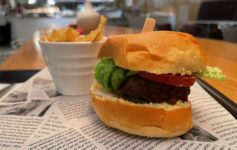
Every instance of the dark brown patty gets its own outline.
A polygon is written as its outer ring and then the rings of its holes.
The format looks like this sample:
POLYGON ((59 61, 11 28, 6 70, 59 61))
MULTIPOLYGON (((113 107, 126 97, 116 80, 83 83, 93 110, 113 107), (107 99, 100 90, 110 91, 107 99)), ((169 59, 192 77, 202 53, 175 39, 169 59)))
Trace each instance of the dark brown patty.
POLYGON ((138 102, 144 103, 148 103, 152 102, 153 103, 157 103, 166 102, 170 104, 175 104, 179 100, 186 101, 188 100, 188 96, 190 92, 190 88, 188 87, 181 87, 160 83, 154 82, 140 77, 135 75, 126 79, 122 85, 119 90, 119 93, 126 98, 133 101, 138 102))

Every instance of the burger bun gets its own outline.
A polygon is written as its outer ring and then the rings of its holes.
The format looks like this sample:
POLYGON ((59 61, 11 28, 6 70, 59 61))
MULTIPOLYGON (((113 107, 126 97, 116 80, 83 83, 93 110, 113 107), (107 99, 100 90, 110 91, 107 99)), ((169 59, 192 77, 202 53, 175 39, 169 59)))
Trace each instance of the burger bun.
POLYGON ((190 102, 179 102, 175 105, 170 105, 166 103, 156 104, 151 103, 149 104, 139 104, 131 102, 111 93, 106 92, 96 83, 91 86, 91 95, 94 108, 99 118, 107 125, 113 128, 115 128, 131 134, 142 136, 151 137, 173 137, 181 135, 189 131, 192 127, 192 117, 191 106, 190 102))

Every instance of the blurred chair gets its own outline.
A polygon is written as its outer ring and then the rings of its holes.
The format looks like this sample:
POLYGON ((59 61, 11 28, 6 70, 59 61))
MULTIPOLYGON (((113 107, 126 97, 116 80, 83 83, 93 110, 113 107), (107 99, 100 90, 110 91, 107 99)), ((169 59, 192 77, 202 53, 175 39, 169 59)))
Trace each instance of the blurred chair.
POLYGON ((161 30, 165 30, 172 31, 173 29, 171 24, 169 23, 159 24, 159 21, 157 25, 156 23, 156 30, 160 31, 161 30))
POLYGON ((223 35, 223 39, 227 41, 236 42, 237 42, 237 22, 235 23, 227 23, 229 24, 225 23, 227 24, 224 23, 220 24, 219 27, 221 30, 223 35))
POLYGON ((7 20, 5 16, 0 16, 0 46, 9 46, 11 42, 11 25, 7 20))
POLYGON ((133 28, 142 28, 145 21, 146 17, 150 17, 155 19, 157 23, 156 25, 156 29, 159 30, 174 30, 175 28, 175 14, 173 13, 160 12, 156 12, 154 13, 149 14, 145 15, 145 14, 140 15, 130 14, 126 14, 127 19, 129 23, 129 26, 133 28))
POLYGON ((157 30, 175 30, 176 20, 176 15, 172 12, 155 12, 151 13, 150 17, 154 18, 155 20, 156 18, 157 24, 157 30))
MULTIPOLYGON (((204 1, 201 3, 197 19, 197 21, 190 21, 186 23, 183 24, 180 29, 182 32, 186 32, 199 37, 204 37, 216 39, 223 39, 223 32, 220 27, 220 24, 227 24, 231 21, 233 21, 237 20, 237 1, 235 0, 214 0, 210 1, 204 1)), ((237 38, 237 33, 236 35, 231 37, 237 38)), ((224 38, 225 40, 225 35, 224 38)))
POLYGON ((193 35, 194 36, 208 38, 219 39, 223 39, 222 31, 220 29, 218 23, 211 22, 205 21, 193 21, 182 25, 180 29, 181 32, 185 32, 193 35))
POLYGON ((129 14, 125 14, 126 17, 128 21, 129 27, 134 28, 142 29, 144 23, 147 16, 145 15, 141 15, 129 14))
POLYGON ((201 4, 198 16, 198 20, 237 20, 237 1, 235 0, 219 0, 205 1, 203 0, 203 1, 201 4))
POLYGON ((5 17, 7 16, 0 16, 0 64, 4 62, 14 51, 10 46, 11 46, 12 35, 11 32, 12 34, 11 28, 11 24, 7 18, 5 17))

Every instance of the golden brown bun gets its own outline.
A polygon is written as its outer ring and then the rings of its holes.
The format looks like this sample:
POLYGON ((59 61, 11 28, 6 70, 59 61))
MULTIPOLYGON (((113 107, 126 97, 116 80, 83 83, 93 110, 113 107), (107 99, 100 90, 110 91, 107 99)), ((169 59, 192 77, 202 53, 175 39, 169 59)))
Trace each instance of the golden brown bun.
POLYGON ((106 92, 102 91, 97 84, 92 84, 91 90, 93 105, 98 116, 105 124, 109 126, 126 132, 131 134, 150 137, 173 137, 181 135, 189 131, 192 127, 191 105, 189 101, 181 104, 177 104, 172 106, 167 104, 138 104, 130 102, 106 92))
POLYGON ((136 71, 145 71, 158 74, 164 74, 169 73, 178 74, 176 73, 184 74, 186 73, 191 74, 191 72, 196 72, 205 69, 206 64, 205 61, 205 56, 203 50, 198 43, 196 39, 192 36, 188 34, 179 32, 165 31, 156 31, 154 32, 148 32, 136 34, 130 34, 111 36, 107 40, 102 46, 98 56, 99 58, 106 57, 112 57, 114 60, 116 65, 125 68, 136 71))

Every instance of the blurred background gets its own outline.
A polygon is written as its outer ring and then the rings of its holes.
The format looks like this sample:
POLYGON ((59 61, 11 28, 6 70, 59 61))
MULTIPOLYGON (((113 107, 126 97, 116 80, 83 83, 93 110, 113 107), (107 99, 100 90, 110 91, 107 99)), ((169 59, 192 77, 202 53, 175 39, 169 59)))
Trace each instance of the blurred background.
MULTIPOLYGON (((94 7, 98 12, 107 16, 108 19, 107 26, 117 26, 141 29, 145 19, 148 16, 156 19, 157 21, 156 30, 173 30, 187 32, 195 36, 199 37, 223 40, 233 42, 237 42, 237 0, 91 0, 94 7)), ((75 24, 76 14, 84 9, 84 0, 0 0, 0 62, 13 53, 15 49, 20 47, 20 45, 33 36, 36 31, 44 28, 66 26, 69 24, 75 24)))

